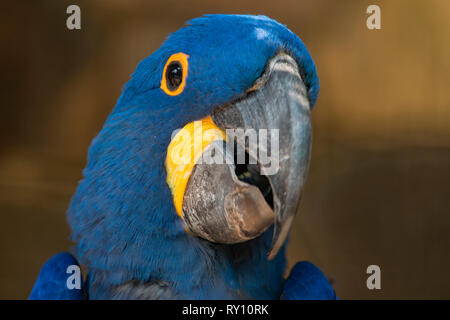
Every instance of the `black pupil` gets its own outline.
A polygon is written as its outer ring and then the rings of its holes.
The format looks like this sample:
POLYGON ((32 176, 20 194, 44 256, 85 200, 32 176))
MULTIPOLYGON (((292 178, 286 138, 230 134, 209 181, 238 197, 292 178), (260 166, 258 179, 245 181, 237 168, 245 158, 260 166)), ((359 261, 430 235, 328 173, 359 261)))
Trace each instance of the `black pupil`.
POLYGON ((167 85, 168 89, 172 91, 178 88, 180 85, 182 81, 182 68, 179 62, 171 62, 167 68, 166 75, 167 85))

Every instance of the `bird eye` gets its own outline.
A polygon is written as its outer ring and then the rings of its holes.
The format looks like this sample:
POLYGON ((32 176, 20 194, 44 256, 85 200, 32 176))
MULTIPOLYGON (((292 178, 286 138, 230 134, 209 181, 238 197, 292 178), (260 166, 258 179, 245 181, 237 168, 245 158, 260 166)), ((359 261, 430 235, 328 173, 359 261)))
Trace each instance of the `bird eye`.
POLYGON ((188 60, 187 62, 189 56, 183 53, 175 53, 168 59, 164 68, 163 73, 161 84, 161 89, 167 94, 173 96, 180 94, 184 90, 188 69, 188 60))
POLYGON ((171 62, 167 68, 166 75, 166 80, 168 89, 172 91, 176 90, 180 85, 182 82, 182 76, 183 72, 182 67, 178 61, 173 61, 175 62, 171 62))

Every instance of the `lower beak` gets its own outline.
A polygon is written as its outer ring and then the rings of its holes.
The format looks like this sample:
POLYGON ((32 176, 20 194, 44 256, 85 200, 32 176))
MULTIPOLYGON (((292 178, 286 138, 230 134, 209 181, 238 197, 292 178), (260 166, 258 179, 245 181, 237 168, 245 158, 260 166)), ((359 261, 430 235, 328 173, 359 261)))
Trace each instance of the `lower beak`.
MULTIPOLYGON (((311 138, 310 106, 305 85, 300 74, 298 66, 294 59, 288 54, 280 53, 270 60, 264 73, 247 93, 245 97, 232 104, 218 108, 212 115, 212 119, 216 125, 227 133, 227 147, 233 144, 238 154, 222 166, 215 165, 214 170, 208 170, 208 164, 203 164, 194 170, 189 183, 208 190, 214 198, 210 206, 216 206, 214 218, 215 223, 208 226, 203 223, 195 225, 195 221, 207 221, 193 216, 192 212, 201 212, 190 208, 196 201, 189 201, 189 191, 185 198, 184 213, 191 229, 201 229, 198 233, 206 233, 206 238, 215 242, 230 243, 242 242, 258 236, 274 223, 273 239, 268 259, 273 259, 285 242, 298 208, 309 165, 311 138), (249 179, 240 176, 236 169, 243 166, 235 160, 239 160, 239 150, 246 150, 245 164, 249 179), (218 182, 219 188, 211 185, 203 186, 205 173, 218 182), (254 133, 257 137, 258 143, 251 142, 254 133), (261 184, 267 183, 266 190, 261 184)), ((206 205, 207 199, 202 196, 203 206, 202 210, 207 210, 206 205)), ((223 154, 223 158, 230 158, 230 154, 223 154)))

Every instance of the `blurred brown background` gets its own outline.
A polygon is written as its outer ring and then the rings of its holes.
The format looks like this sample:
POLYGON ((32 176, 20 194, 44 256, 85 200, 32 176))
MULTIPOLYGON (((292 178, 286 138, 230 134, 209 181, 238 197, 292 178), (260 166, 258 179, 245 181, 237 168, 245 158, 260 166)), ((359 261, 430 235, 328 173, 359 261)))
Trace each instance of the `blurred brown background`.
POLYGON ((312 164, 302 205, 293 230, 289 252, 290 265, 299 260, 310 260, 320 267, 334 280, 337 293, 343 299, 450 298, 450 58, 450 1, 435 0, 357 1, 310 0, 195 1, 191 3, 173 0, 155 1, 55 1, 4 2, 0 15, 1 52, 0 169, 0 299, 26 299, 41 266, 53 254, 70 248, 69 229, 65 220, 65 211, 84 166, 88 145, 99 130, 138 62, 158 48, 167 35, 181 27, 186 20, 207 13, 242 13, 265 14, 285 24, 303 39, 317 64, 321 85, 318 103, 313 111, 314 129, 312 164), (66 27, 66 6, 78 3, 82 12, 82 30, 69 32, 66 27), (372 32, 366 28, 366 7, 371 4, 381 5, 382 30, 372 32), (367 290, 365 269, 372 264, 381 266, 381 290, 367 290))

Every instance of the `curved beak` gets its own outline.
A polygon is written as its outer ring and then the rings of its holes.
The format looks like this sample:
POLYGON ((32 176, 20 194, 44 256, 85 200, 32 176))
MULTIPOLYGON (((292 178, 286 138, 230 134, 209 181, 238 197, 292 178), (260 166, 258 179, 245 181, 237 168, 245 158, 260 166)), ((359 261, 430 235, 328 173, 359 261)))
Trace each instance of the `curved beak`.
POLYGON ((286 240, 299 204, 309 165, 311 140, 311 129, 310 106, 305 85, 296 62, 291 56, 281 52, 270 60, 265 71, 251 89, 249 89, 245 97, 231 104, 217 108, 212 116, 213 122, 227 133, 226 151, 220 154, 226 164, 197 165, 190 179, 185 198, 183 209, 189 228, 209 240, 224 243, 242 242, 258 236, 274 223, 274 231, 272 243, 268 258, 273 259, 286 240), (200 217, 199 212, 209 211, 218 211, 207 217, 200 217), (196 192, 189 192, 194 185, 196 192), (231 157, 229 149, 235 151, 231 157), (200 204, 201 208, 192 208, 200 204), (199 193, 199 188, 205 191, 199 193))

